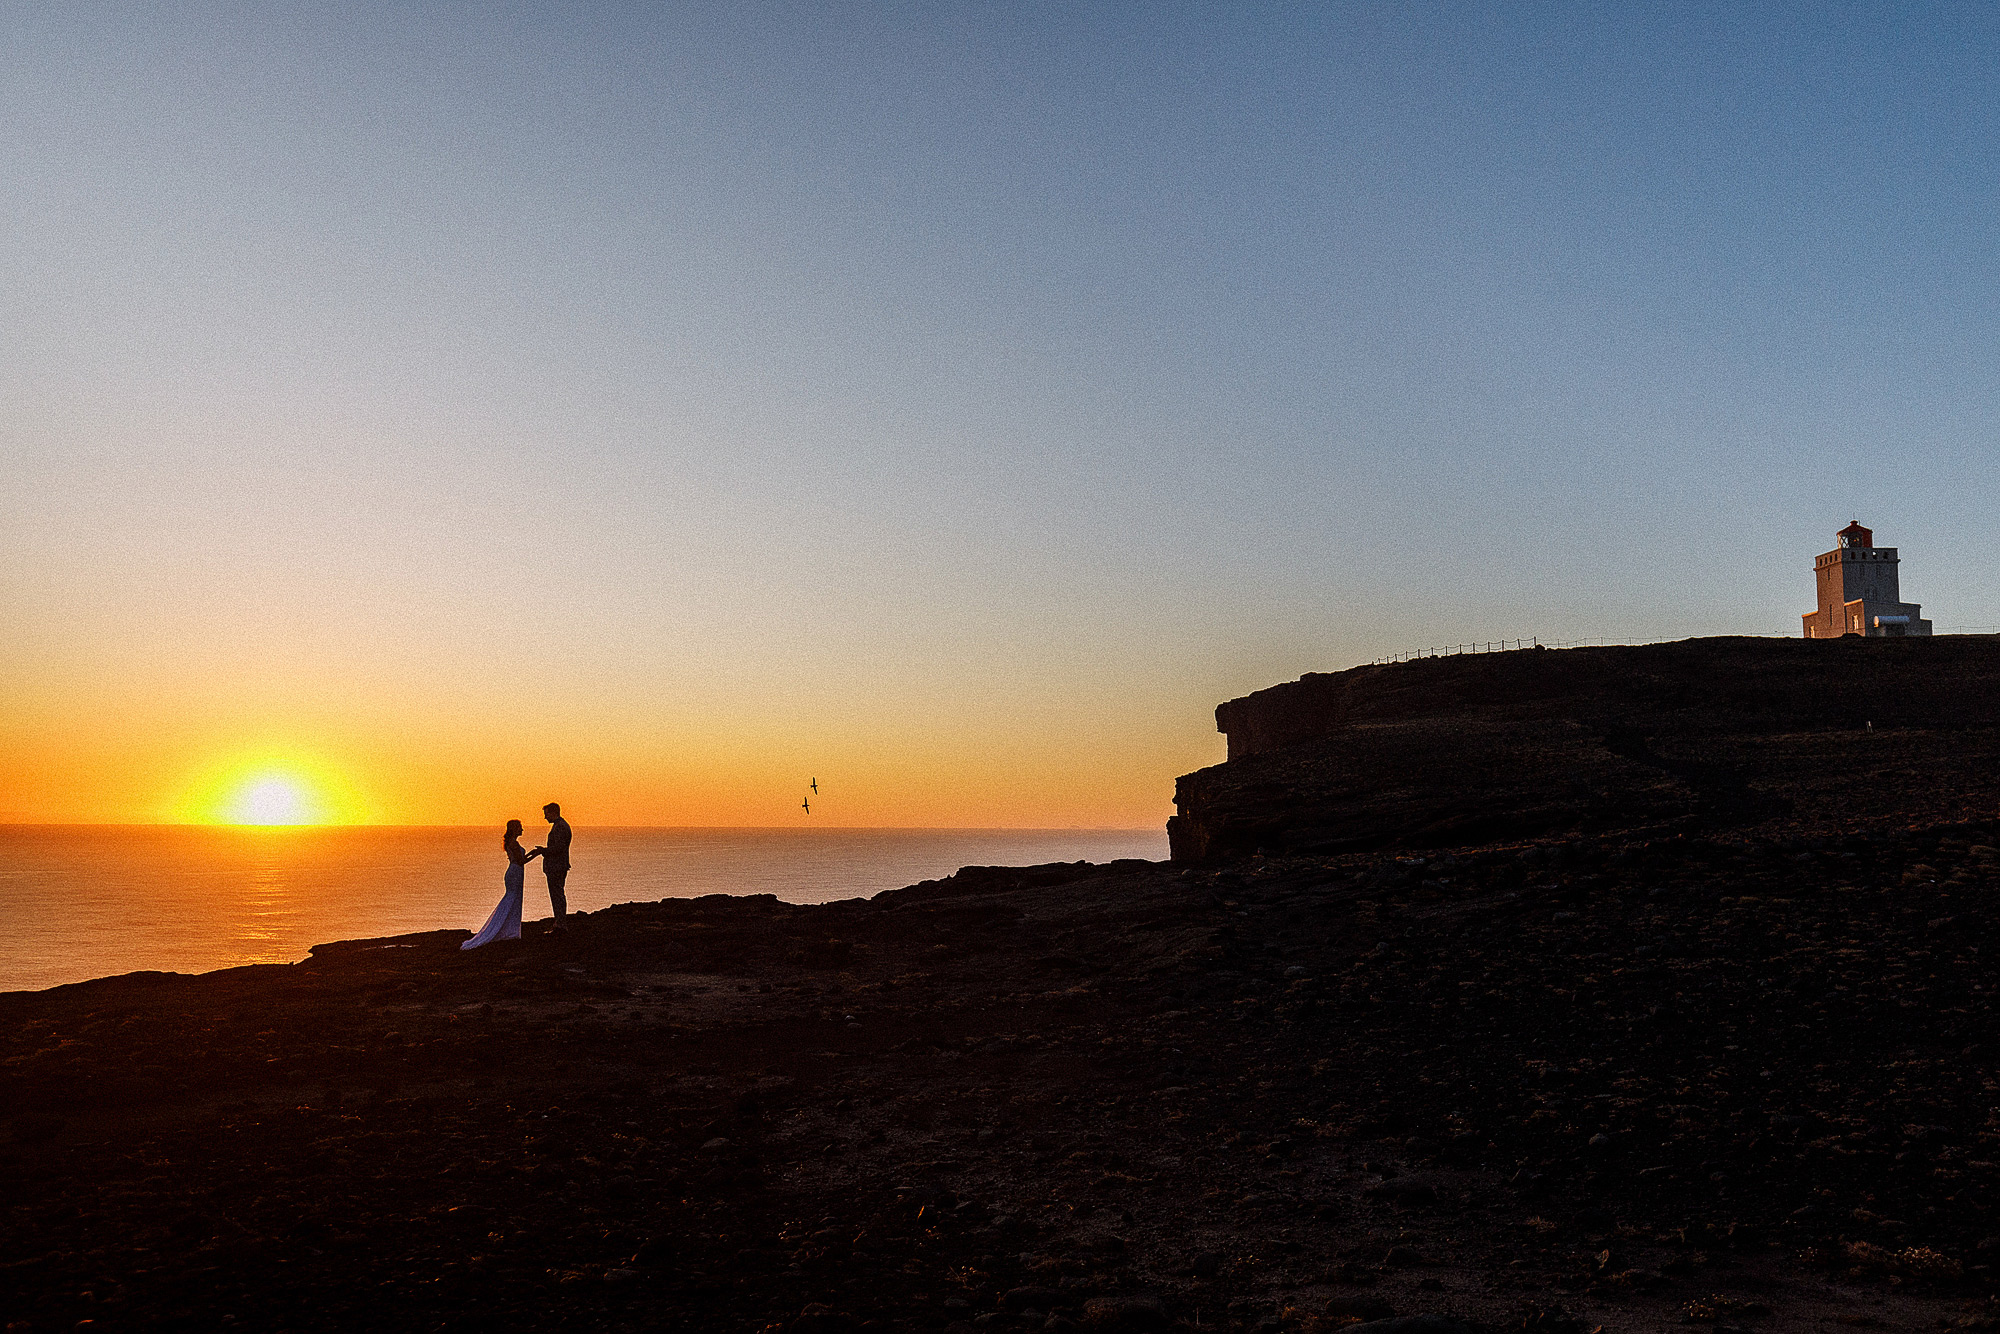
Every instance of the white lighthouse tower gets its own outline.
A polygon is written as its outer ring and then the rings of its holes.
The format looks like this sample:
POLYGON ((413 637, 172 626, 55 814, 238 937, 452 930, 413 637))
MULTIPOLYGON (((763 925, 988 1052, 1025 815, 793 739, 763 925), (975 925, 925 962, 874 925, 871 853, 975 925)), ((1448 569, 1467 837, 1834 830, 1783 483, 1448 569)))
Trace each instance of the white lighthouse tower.
POLYGON ((1871 530, 1854 521, 1838 534, 1838 547, 1816 558, 1815 565, 1819 609, 1803 615, 1804 633, 1807 638, 1930 636, 1933 624, 1921 617, 1921 605, 1900 602, 1897 548, 1874 547, 1871 530))

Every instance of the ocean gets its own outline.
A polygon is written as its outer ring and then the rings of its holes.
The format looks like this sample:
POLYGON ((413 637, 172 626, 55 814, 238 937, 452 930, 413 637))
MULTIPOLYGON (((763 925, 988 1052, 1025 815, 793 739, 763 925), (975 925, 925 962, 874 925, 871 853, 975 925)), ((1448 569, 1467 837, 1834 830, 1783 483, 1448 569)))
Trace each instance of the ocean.
MULTIPOLYGON (((137 970, 198 972, 247 964, 297 961, 318 943, 456 927, 475 931, 500 897, 505 861, 498 828, 255 828, 168 826, 0 826, 0 991, 36 989, 137 970)), ((567 892, 570 909, 591 911, 614 903, 717 894, 771 894, 798 904, 861 897, 949 874, 961 866, 1166 857, 1166 834, 1157 830, 848 830, 577 828, 567 892)), ((530 863, 525 919, 545 918, 551 911, 538 865, 530 863)), ((530 848, 539 842, 539 824, 523 837, 530 848)))

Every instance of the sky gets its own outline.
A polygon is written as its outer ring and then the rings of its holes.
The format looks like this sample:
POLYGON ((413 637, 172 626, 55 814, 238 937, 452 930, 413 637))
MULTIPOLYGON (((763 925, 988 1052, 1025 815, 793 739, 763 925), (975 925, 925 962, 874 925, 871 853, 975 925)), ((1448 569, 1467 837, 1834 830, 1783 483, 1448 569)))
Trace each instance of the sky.
POLYGON ((1903 591, 1943 630, 2000 627, 1993 580, 2000 311, 2000 12, 1983 5, 261 5, 0 5, 0 820, 145 822, 212 818, 258 774, 298 775, 328 820, 489 824, 556 799, 593 824, 1148 827, 1170 815, 1174 776, 1222 759, 1213 705, 1280 680, 1454 641, 1795 633, 1814 600, 1810 561, 1852 516, 1902 552, 1903 591))

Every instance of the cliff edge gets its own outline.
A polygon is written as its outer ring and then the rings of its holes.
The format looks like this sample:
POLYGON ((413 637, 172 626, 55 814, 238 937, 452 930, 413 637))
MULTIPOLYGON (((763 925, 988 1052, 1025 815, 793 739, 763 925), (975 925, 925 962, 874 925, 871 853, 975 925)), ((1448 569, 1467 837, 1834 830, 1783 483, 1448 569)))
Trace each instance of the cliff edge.
POLYGON ((1802 832, 1830 833, 1887 821, 1959 818, 1994 807, 2000 746, 2000 637, 1946 636, 1920 640, 1704 638, 1657 645, 1520 651, 1419 660, 1308 676, 1219 705, 1216 724, 1229 737, 1228 761, 1179 778, 1169 835, 1176 862, 1209 862, 1256 854, 1437 847, 1566 833, 1671 833, 1698 827, 1794 825, 1802 832))

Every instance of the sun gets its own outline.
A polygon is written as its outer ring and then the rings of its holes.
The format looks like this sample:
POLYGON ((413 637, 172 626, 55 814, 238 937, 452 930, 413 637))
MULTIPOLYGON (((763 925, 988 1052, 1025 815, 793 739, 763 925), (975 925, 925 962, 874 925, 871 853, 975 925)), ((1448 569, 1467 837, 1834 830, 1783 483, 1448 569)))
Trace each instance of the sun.
POLYGON ((264 774, 249 779, 235 792, 226 809, 227 823, 262 826, 303 825, 322 823, 321 804, 307 786, 297 778, 282 774, 264 774))
POLYGON ((173 819, 186 823, 273 828, 370 823, 374 806, 347 776, 343 767, 309 752, 274 748, 239 754, 212 762, 188 780, 173 804, 173 819))

